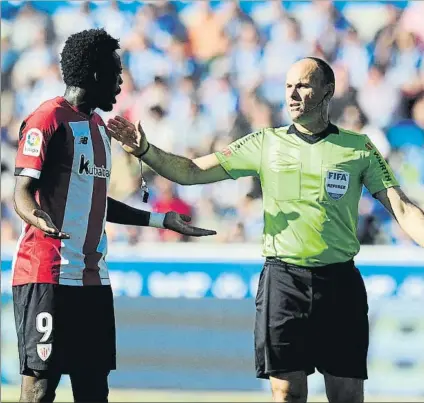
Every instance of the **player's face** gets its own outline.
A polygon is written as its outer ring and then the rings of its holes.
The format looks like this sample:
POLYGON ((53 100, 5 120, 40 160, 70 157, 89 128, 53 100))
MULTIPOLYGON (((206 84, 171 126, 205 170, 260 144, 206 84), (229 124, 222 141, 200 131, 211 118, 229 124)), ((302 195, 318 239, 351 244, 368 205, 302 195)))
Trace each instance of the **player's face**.
POLYGON ((323 100, 328 90, 322 83, 322 78, 321 73, 314 61, 310 60, 303 60, 294 64, 289 71, 287 75, 286 88, 286 104, 291 118, 296 124, 309 123, 315 120, 319 120, 322 114, 323 100))
POLYGON ((122 71, 122 67, 119 55, 115 51, 111 57, 110 61, 106 61, 97 74, 96 90, 95 94, 97 107, 105 111, 111 111, 116 101, 116 97, 121 91, 120 87, 123 82, 121 77, 122 71))

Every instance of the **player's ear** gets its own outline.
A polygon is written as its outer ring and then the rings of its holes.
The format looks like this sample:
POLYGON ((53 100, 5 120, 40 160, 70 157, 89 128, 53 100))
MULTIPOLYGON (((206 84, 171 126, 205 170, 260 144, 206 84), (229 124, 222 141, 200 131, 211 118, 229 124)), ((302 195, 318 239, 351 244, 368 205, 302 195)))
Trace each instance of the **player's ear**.
POLYGON ((97 72, 94 72, 94 81, 97 82, 98 81, 98 77, 97 72))

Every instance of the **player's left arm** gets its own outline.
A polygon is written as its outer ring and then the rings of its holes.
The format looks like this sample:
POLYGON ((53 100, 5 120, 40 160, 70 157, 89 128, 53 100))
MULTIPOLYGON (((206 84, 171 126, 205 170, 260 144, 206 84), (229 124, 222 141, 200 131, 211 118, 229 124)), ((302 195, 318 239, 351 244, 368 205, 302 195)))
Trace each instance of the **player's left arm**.
POLYGON ((395 186, 378 192, 373 196, 380 201, 384 206, 393 216, 397 221, 403 230, 417 243, 424 248, 424 211, 412 202, 405 194, 399 186, 395 186))
POLYGON ((187 216, 172 211, 165 213, 155 213, 137 209, 127 205, 112 198, 108 197, 107 217, 106 218, 108 222, 127 225, 143 226, 147 226, 172 230, 183 235, 200 237, 201 236, 215 235, 216 231, 199 228, 190 225, 191 218, 187 216))
POLYGON ((393 171, 382 155, 368 137, 364 135, 364 156, 366 167, 363 173, 363 182, 373 196, 381 202, 397 221, 401 227, 415 242, 424 247, 424 214, 422 210, 412 202, 409 199, 401 189, 393 171))

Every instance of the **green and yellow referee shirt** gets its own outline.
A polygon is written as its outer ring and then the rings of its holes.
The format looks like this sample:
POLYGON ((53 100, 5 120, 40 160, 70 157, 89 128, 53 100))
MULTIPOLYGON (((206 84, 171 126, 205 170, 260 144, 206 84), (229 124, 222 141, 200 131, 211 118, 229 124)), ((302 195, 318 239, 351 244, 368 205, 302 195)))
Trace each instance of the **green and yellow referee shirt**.
POLYGON ((248 135, 234 142, 221 152, 215 153, 221 164, 233 179, 245 176, 256 176, 260 178, 263 194, 264 216, 263 252, 264 257, 276 257, 286 262, 308 267, 319 266, 351 260, 358 253, 360 245, 356 235, 358 214, 358 206, 364 184, 372 194, 398 184, 392 171, 374 145, 366 135, 348 131, 330 124, 322 134, 311 136, 305 135, 297 131, 294 125, 278 128, 268 128, 248 135))

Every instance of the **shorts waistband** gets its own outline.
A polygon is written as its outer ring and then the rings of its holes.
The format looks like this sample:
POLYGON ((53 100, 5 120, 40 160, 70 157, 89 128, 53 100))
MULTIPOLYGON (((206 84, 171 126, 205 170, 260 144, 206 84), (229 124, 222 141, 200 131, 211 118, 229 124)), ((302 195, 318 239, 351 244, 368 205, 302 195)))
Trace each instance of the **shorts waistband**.
POLYGON ((271 257, 266 257, 265 264, 277 265, 285 268, 302 271, 310 271, 314 272, 325 271, 331 271, 332 269, 349 268, 354 268, 354 261, 353 259, 343 262, 336 263, 320 266, 310 266, 312 267, 301 266, 294 264, 285 262, 277 258, 271 257))

